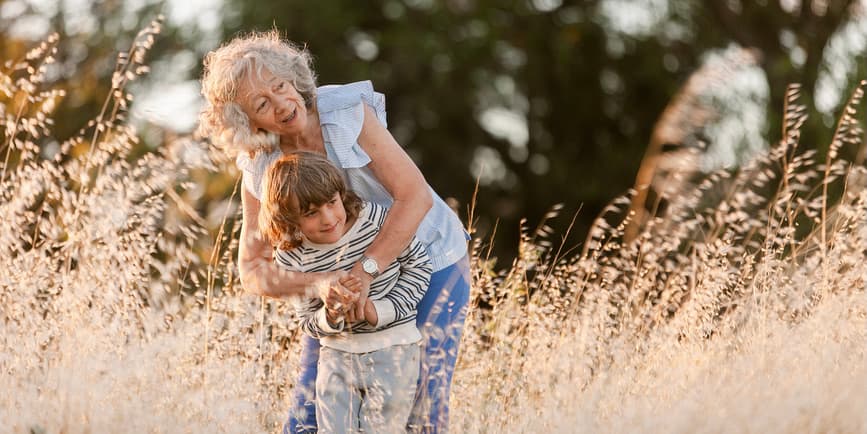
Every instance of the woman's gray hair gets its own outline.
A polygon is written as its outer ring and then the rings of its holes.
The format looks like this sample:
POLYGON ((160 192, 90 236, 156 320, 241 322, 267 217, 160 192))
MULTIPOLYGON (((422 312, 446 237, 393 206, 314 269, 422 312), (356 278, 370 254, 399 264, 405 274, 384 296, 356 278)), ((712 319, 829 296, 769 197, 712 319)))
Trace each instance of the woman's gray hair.
POLYGON ((256 32, 237 37, 205 56, 201 91, 206 101, 199 117, 198 134, 211 139, 212 143, 233 153, 246 152, 254 153, 263 150, 271 150, 278 142, 278 137, 270 133, 260 133, 251 130, 249 119, 237 101, 239 85, 242 79, 261 77, 263 68, 293 84, 309 109, 314 106, 316 91, 316 79, 312 64, 312 57, 306 49, 282 38, 276 30, 266 32, 256 32))

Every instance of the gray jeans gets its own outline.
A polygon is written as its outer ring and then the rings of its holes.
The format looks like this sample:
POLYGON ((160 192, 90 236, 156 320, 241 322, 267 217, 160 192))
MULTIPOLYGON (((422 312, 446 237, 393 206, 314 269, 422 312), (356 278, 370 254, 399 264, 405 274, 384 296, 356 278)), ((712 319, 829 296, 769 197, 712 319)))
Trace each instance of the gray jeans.
POLYGON ((405 433, 405 429, 412 407, 419 377, 420 349, 418 344, 392 346, 384 349, 362 354, 349 353, 325 347, 320 350, 316 383, 316 409, 319 432, 325 434, 360 433, 405 433))

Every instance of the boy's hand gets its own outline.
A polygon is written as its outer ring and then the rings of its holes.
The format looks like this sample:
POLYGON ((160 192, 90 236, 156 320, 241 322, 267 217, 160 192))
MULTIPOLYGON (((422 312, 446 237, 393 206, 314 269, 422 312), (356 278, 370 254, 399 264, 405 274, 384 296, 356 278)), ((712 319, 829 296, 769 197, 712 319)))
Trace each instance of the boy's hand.
POLYGON ((359 299, 357 294, 347 289, 338 282, 331 282, 320 292, 324 292, 322 298, 327 310, 326 314, 330 312, 343 316, 355 302, 359 299))
POLYGON ((378 322, 378 316, 375 307, 369 297, 365 302, 363 312, 364 310, 364 319, 372 326, 376 326, 378 322))
POLYGON ((326 306, 325 311, 326 315, 326 319, 329 325, 333 328, 338 328, 340 323, 343 318, 344 320, 344 313, 331 309, 326 306))

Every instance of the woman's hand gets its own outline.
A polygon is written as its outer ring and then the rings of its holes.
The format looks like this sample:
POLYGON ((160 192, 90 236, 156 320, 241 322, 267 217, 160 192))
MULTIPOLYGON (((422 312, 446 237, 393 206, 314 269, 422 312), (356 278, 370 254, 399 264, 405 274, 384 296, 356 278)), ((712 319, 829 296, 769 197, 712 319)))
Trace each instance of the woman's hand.
POLYGON ((348 310, 349 306, 358 300, 357 291, 346 286, 343 281, 349 282, 351 286, 352 282, 347 273, 342 271, 338 272, 334 272, 324 273, 325 278, 316 285, 318 294, 317 294, 323 301, 327 307, 336 308, 335 302, 343 306, 340 310, 348 310))
POLYGON ((341 274, 338 278, 337 281, 347 289, 355 293, 361 293, 364 282, 360 278, 348 272, 341 272, 341 274))
POLYGON ((363 272, 361 277, 354 275, 350 272, 340 279, 339 283, 352 293, 359 297, 343 314, 346 319, 350 324, 364 320, 374 327, 378 322, 378 315, 372 302, 367 296, 369 292, 369 286, 372 280, 368 274, 363 272), (364 299, 361 298, 363 293, 364 299), (368 279, 364 279, 365 275, 368 279))
POLYGON ((358 298, 354 307, 347 315, 348 322, 356 322, 365 319, 365 312, 364 308, 368 298, 370 286, 373 277, 363 271, 358 261, 349 272, 346 278, 346 284, 342 278, 340 282, 345 285, 351 285, 358 298))
MULTIPOLYGON (((339 278, 338 282, 354 294, 359 295, 362 291, 363 281, 357 277, 352 275, 347 272, 343 272, 342 276, 339 278)), ((347 309, 346 318, 349 323, 355 323, 358 319, 356 313, 358 312, 354 304, 347 309)))

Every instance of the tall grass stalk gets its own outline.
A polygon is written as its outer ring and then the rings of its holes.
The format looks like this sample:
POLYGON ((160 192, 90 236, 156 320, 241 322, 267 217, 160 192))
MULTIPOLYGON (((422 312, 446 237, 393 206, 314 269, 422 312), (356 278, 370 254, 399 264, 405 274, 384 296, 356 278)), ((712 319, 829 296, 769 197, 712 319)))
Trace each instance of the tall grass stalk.
MULTIPOLYGON (((867 171, 833 153, 825 164, 815 163, 812 152, 796 153, 800 111, 794 92, 782 141, 735 172, 717 171, 670 204, 666 215, 649 221, 632 241, 624 241, 630 198, 616 199, 598 221, 581 253, 562 249, 545 223, 521 231, 520 256, 504 271, 496 271, 481 241, 472 242, 473 295, 451 397, 452 432, 864 432, 867 428, 867 267, 867 171), (831 195, 828 185, 839 185, 840 194, 831 195)), ((123 118, 130 98, 119 81, 105 110, 76 137, 61 143, 55 155, 39 155, 51 141, 52 113, 64 91, 41 88, 41 65, 50 65, 56 40, 51 39, 21 60, 7 63, 0 75, 0 125, 4 130, 4 161, 0 183, 0 330, 0 433, 207 432, 278 432, 288 406, 299 359, 298 330, 288 303, 243 295, 235 271, 239 216, 236 196, 221 204, 220 218, 204 216, 194 193, 197 174, 230 169, 199 143, 186 139, 169 142, 134 162, 126 161, 137 134, 123 118)), ((834 146, 864 147, 855 97, 845 109, 834 146)), ((143 55, 159 29, 158 21, 137 39, 138 54, 120 56, 123 81, 143 75, 143 55)))

